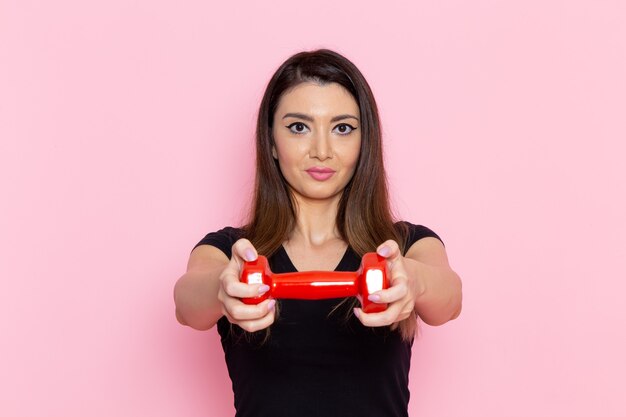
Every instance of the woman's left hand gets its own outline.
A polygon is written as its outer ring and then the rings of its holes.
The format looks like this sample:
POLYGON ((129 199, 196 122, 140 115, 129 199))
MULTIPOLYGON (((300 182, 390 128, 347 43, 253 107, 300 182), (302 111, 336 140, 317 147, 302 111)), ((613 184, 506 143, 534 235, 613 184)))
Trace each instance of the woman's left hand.
POLYGON ((390 288, 375 292, 369 296, 370 301, 378 303, 389 303, 386 311, 368 314, 363 312, 361 308, 355 308, 354 312, 357 317, 365 326, 376 327, 391 325, 391 329, 394 330, 402 320, 408 318, 411 314, 415 314, 415 301, 420 286, 416 277, 409 276, 405 267, 405 259, 402 255, 398 245, 394 240, 389 240, 381 244, 377 249, 377 253, 386 258, 388 271, 390 274, 390 288))

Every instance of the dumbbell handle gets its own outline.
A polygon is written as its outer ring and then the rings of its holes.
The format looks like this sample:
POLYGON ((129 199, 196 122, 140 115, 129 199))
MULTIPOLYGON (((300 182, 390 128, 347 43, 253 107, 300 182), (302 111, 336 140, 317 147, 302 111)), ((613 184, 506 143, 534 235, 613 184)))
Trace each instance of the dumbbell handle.
POLYGON ((307 272, 287 273, 275 274, 271 277, 270 292, 272 297, 277 298, 305 299, 312 300, 356 296, 359 290, 358 283, 358 272, 305 271, 307 272))

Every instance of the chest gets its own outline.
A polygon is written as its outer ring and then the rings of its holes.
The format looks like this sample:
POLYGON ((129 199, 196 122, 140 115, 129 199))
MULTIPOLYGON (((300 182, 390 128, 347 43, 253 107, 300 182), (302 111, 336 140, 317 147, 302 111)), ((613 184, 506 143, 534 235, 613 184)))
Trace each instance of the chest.
POLYGON ((291 262, 297 271, 334 271, 337 267, 347 251, 347 245, 340 241, 335 243, 326 245, 322 247, 305 247, 301 246, 284 244, 283 246, 291 262))

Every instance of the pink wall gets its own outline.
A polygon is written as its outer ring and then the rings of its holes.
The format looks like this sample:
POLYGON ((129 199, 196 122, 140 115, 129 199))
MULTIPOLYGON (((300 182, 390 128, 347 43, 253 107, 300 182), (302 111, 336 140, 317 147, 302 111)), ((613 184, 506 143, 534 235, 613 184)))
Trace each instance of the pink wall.
POLYGON ((404 218, 430 226, 444 237, 452 263, 464 279, 465 308, 459 320, 439 328, 425 327, 414 347, 410 411, 413 416, 626 416, 624 396, 626 256, 626 148, 626 7, 622 1, 506 1, 385 2, 385 9, 366 8, 359 2, 256 2, 213 5, 202 1, 0 1, 0 275, 1 279, 0 416, 214 416, 232 414, 232 396, 217 331, 197 332, 176 324, 171 288, 184 269, 189 250, 207 232, 240 219, 251 183, 254 117, 266 81, 280 62, 298 50, 326 46, 346 54, 362 69, 374 89, 383 117, 389 173, 395 204, 404 218))

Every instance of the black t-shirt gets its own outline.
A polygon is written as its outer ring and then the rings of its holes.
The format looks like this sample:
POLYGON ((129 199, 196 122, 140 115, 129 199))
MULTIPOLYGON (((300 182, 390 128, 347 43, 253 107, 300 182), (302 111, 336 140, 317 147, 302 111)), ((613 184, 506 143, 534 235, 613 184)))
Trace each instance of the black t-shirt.
MULTIPOLYGON (((261 344, 265 331, 251 333, 247 339, 242 329, 222 317, 217 324, 233 389, 236 417, 263 417, 406 416, 409 398, 408 377, 413 340, 403 341, 398 331, 391 331, 389 326, 376 328, 364 327, 349 309, 347 302, 332 311, 344 298, 321 300, 277 300, 280 305, 280 315, 270 327, 272 333, 266 342, 261 344)), ((210 233, 196 245, 208 244, 221 249, 230 259, 232 244, 242 236, 242 229, 227 227, 217 232, 210 233)), ((282 245, 275 254, 268 258, 271 270, 276 273, 297 272, 282 245)), ((360 264, 360 257, 349 247, 334 271, 357 271, 360 264)), ((440 238, 430 229, 405 222, 410 228, 406 245, 407 250, 415 241, 425 237, 440 238)))

